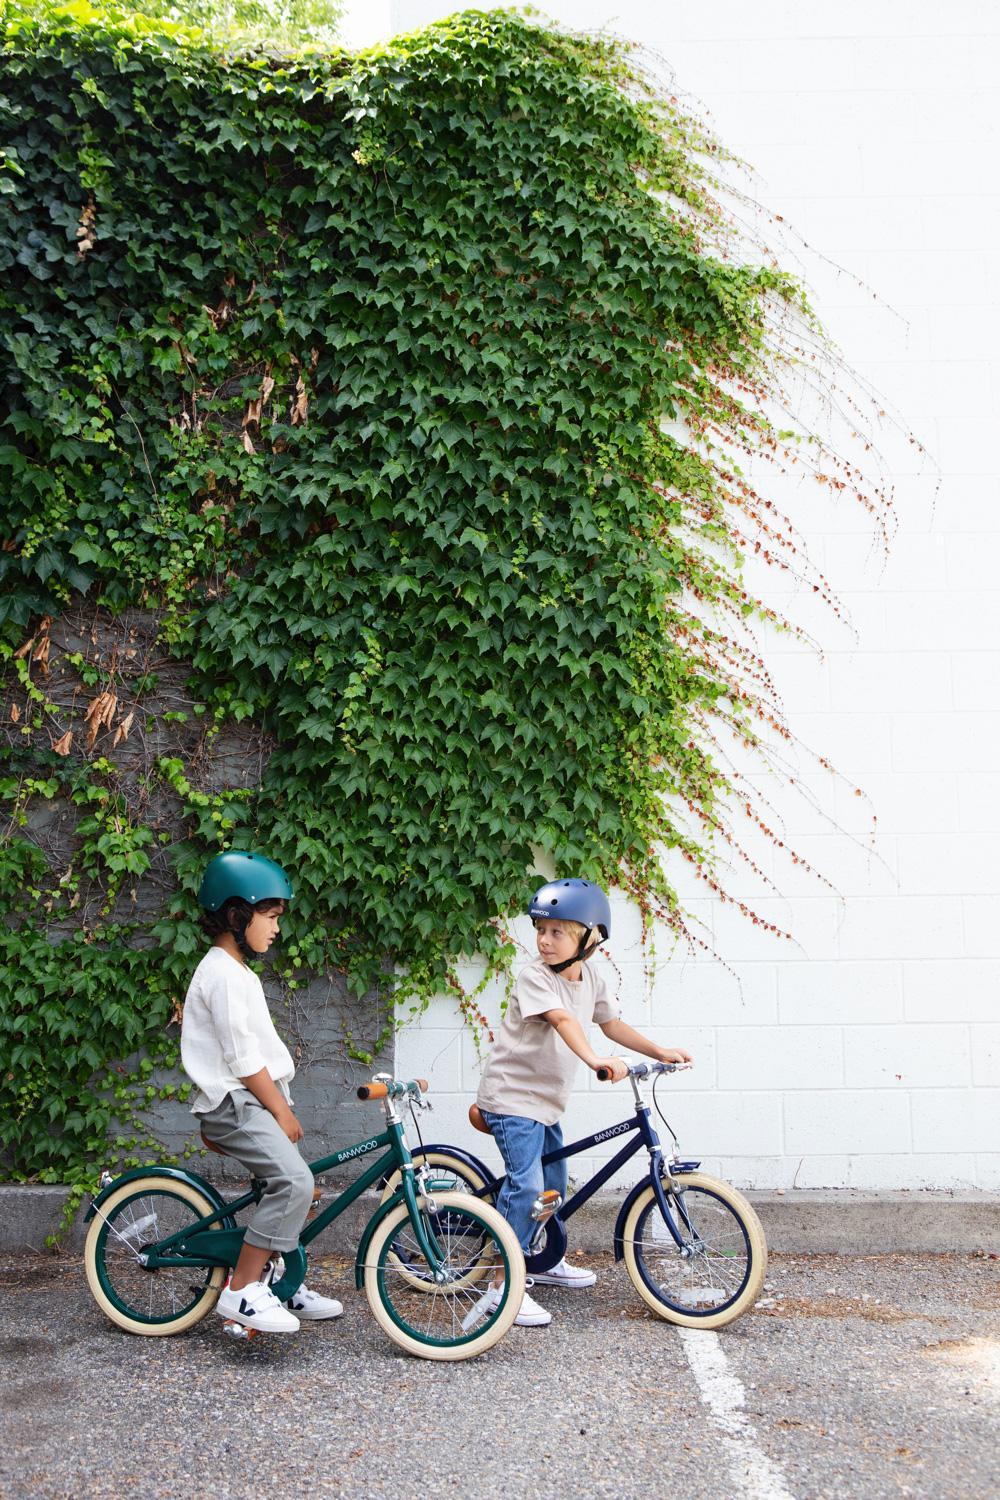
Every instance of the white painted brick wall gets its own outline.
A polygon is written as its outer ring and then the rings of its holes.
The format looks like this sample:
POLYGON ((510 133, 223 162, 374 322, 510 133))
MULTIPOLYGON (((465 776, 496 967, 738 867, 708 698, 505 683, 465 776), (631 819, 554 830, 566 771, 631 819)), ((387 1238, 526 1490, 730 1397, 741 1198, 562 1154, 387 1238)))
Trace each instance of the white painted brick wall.
MULTIPOLYGON (((574 26, 603 25, 649 43, 672 61, 681 87, 707 103, 726 142, 758 168, 757 196, 852 274, 842 277, 805 258, 818 309, 850 358, 905 415, 942 467, 941 486, 907 454, 893 466, 900 530, 888 563, 873 549, 860 508, 826 508, 804 490, 787 494, 814 556, 850 609, 858 640, 787 583, 762 581, 825 645, 821 663, 787 640, 767 644, 795 733, 862 785, 880 820, 874 861, 803 802, 783 800, 787 835, 838 887, 838 898, 762 850, 759 858, 786 897, 759 900, 761 914, 794 932, 798 944, 778 943, 703 896, 695 904, 739 982, 721 964, 669 954, 665 939, 651 996, 633 923, 613 945, 628 1019, 697 1053, 696 1071, 669 1083, 670 1116, 686 1152, 703 1156, 706 1167, 753 1186, 1000 1187, 1000 566, 1000 490, 995 453, 1000 382, 1000 203, 995 166, 1000 128, 1000 7, 969 0, 846 0, 833 9, 814 0, 718 0, 710 8, 637 0, 552 0, 545 9, 574 26), (875 302, 851 278, 862 277, 901 317, 875 302)), ((479 1063, 453 1003, 442 999, 397 1044, 401 1071, 431 1073, 439 1113, 428 1122, 431 1135, 473 1142, 464 1111, 474 1091, 479 1063)), ((457 7, 444 0, 375 0, 348 15, 359 43, 418 25, 457 7)), ((834 785, 804 758, 801 779, 846 831, 864 836, 871 810, 846 781, 834 785)), ((585 1134, 624 1114, 628 1096, 583 1077, 566 1123, 585 1134)), ((760 887, 737 870, 733 886, 756 893, 760 887)))

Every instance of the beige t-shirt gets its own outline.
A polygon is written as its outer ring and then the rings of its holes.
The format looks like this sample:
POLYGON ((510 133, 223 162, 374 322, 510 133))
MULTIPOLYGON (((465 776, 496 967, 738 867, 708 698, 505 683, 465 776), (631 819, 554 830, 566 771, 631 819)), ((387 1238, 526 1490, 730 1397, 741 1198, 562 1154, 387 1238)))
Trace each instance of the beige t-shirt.
POLYGON ((496 1113, 526 1117, 547 1125, 555 1124, 564 1112, 580 1060, 543 1017, 546 1011, 559 1008, 569 1011, 585 1029, 593 1022, 601 1024, 619 1017, 621 1009, 611 999, 603 976, 586 961, 579 982, 557 975, 539 958, 530 963, 518 976, 508 1008, 482 1074, 477 1099, 480 1108, 496 1113))

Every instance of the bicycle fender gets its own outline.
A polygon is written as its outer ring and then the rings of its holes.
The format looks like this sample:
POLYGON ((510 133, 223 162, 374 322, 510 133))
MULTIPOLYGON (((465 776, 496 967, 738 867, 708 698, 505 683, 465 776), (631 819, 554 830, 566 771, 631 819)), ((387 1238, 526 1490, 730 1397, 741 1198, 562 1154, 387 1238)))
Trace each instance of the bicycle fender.
POLYGON ((364 1274, 370 1242, 379 1225, 405 1198, 401 1187, 388 1199, 383 1203, 369 1221, 365 1228, 358 1246, 355 1267, 355 1283, 358 1290, 364 1289, 364 1274))
POLYGON ((614 1229, 614 1252, 616 1261, 622 1260, 624 1255, 624 1227, 629 1213, 637 1197, 649 1187, 649 1178, 643 1178, 630 1190, 621 1207, 614 1229))
MULTIPOLYGON (((616 1262, 622 1260, 624 1255, 624 1228, 627 1217, 636 1199, 650 1184, 649 1177, 644 1177, 632 1188, 621 1207, 614 1230, 614 1249, 616 1262)), ((687 1161, 675 1163, 671 1173, 695 1171, 701 1162, 687 1161)))
POLYGON ((497 1174, 479 1158, 464 1149, 445 1143, 436 1143, 421 1146, 413 1154, 415 1162, 421 1157, 433 1152, 438 1151, 446 1153, 479 1173, 485 1182, 492 1182, 497 1174))
MULTIPOLYGON (((156 1164, 131 1169, 116 1178, 94 1197, 85 1215, 85 1221, 89 1221, 97 1209, 107 1200, 110 1195, 129 1182, 144 1177, 163 1177, 184 1182, 200 1191, 216 1210, 225 1207, 225 1201, 213 1184, 199 1174, 186 1169, 156 1164)), ((228 1215, 222 1222, 224 1228, 235 1228, 235 1221, 228 1215)))

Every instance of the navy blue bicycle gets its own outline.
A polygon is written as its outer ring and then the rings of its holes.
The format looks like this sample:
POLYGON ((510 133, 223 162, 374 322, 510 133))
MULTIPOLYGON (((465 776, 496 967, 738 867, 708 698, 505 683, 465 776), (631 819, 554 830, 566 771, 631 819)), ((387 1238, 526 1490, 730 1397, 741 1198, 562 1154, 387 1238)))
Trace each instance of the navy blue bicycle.
MULTIPOLYGON (((568 1240, 566 1225, 573 1215, 636 1154, 646 1149, 648 1170, 625 1197, 615 1224, 613 1242, 616 1260, 624 1260, 629 1277, 646 1304, 664 1320, 682 1326, 715 1329, 731 1322, 752 1308, 763 1286, 767 1265, 767 1249, 763 1230, 754 1209, 740 1192, 727 1183, 697 1171, 700 1162, 678 1158, 675 1137, 660 1109, 655 1092, 663 1075, 685 1068, 685 1064, 641 1063, 628 1069, 636 1107, 631 1117, 543 1156, 543 1164, 584 1153, 611 1139, 627 1137, 619 1151, 541 1222, 526 1259, 527 1274, 544 1272, 564 1258, 568 1240), (653 1104, 674 1142, 674 1154, 665 1155, 639 1085, 647 1078, 653 1078, 653 1104)), ((494 1203, 502 1180, 476 1155, 448 1144, 419 1145, 412 1158, 432 1168, 436 1178, 453 1180, 454 1188, 494 1203)), ((394 1178, 386 1182, 387 1195, 396 1189, 394 1178)), ((611 1075, 602 1068, 597 1077, 607 1079, 611 1075)), ((469 1117, 476 1123, 474 1105, 469 1117)))

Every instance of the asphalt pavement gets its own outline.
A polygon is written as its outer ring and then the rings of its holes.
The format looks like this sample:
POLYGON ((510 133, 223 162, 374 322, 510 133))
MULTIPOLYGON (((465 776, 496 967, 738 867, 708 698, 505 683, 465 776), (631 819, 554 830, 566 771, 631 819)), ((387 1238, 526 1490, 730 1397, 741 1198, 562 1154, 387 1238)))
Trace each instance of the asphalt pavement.
POLYGON ((468 1363, 431 1363, 401 1354, 379 1330, 343 1256, 315 1259, 309 1283, 344 1300, 346 1315, 335 1323, 306 1326, 298 1336, 231 1341, 214 1314, 187 1335, 155 1340, 128 1335, 107 1322, 88 1294, 78 1256, 21 1256, 0 1262, 0 1493, 5 1499, 125 1497, 298 1500, 300 1496, 545 1500, 581 1497, 789 1500, 877 1500, 904 1495, 939 1500, 996 1500, 1000 1486, 1000 1260, 981 1252, 949 1255, 774 1255, 759 1308, 720 1333, 683 1334, 651 1315, 608 1255, 588 1257, 600 1276, 593 1291, 537 1290, 554 1319, 548 1328, 513 1329, 493 1351, 468 1363))

